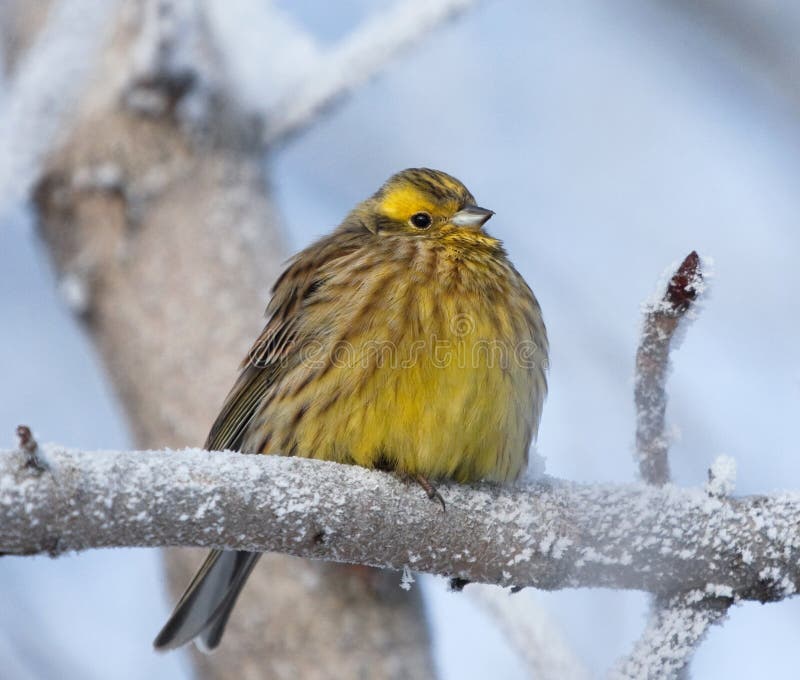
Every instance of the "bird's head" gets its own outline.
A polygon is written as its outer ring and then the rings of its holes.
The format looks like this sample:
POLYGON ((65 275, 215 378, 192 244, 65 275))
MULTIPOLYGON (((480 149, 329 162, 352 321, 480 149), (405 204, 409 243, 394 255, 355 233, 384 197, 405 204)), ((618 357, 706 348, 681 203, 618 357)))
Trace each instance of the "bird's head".
POLYGON ((474 197, 459 180, 443 172, 424 168, 413 168, 404 170, 392 176, 373 197, 364 203, 361 218, 366 227, 374 233, 389 232, 393 233, 434 234, 456 230, 479 230, 494 213, 490 210, 477 206, 474 197))

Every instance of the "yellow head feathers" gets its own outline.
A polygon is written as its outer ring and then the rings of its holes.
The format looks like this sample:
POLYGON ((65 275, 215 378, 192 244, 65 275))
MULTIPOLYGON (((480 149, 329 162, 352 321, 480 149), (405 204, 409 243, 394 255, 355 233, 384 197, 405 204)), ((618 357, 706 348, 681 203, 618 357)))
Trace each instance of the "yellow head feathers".
POLYGON ((444 172, 425 168, 414 168, 401 171, 390 178, 372 198, 362 204, 357 212, 369 230, 375 233, 382 230, 418 232, 449 226, 457 228, 480 228, 493 213, 477 206, 474 197, 460 181, 444 172), (370 219, 364 220, 366 214, 370 219))

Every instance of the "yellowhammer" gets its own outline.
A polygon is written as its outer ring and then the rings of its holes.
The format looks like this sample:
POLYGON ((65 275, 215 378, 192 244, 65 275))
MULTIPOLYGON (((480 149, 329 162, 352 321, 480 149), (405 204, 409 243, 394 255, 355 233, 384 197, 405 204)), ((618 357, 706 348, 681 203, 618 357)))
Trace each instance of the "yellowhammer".
MULTIPOLYGON (((529 446, 538 426, 546 385, 547 337, 539 305, 527 284, 509 261, 501 243, 481 229, 493 213, 479 206, 461 182, 441 171, 409 168, 393 176, 370 198, 358 205, 335 231, 294 256, 274 287, 266 326, 243 363, 241 372, 204 444, 208 450, 237 449, 244 452, 302 456, 389 470, 417 480, 433 497, 439 496, 430 481, 444 478, 466 483, 483 479, 504 482, 516 479, 526 467, 529 446)), ((214 549, 207 558, 154 643, 157 648, 174 648, 195 638, 202 649, 217 647, 235 601, 259 554, 214 549)))

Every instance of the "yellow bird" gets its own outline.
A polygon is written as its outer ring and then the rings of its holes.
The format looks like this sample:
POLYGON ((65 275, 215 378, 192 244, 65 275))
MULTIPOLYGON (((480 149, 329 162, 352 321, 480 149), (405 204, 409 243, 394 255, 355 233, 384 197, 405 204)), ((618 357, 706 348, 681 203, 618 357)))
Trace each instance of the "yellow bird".
MULTIPOLYGON (((207 438, 206 449, 308 457, 394 471, 419 482, 431 496, 441 499, 432 483, 437 480, 510 482, 525 470, 530 442, 537 432, 546 386, 547 338, 540 307, 532 291, 508 259, 501 242, 482 228, 494 212, 480 207, 462 183, 446 173, 425 168, 404 170, 391 177, 374 195, 358 205, 334 231, 296 255, 274 285, 266 326, 242 364, 241 372, 207 438)), ((174 648, 194 639, 202 650, 217 647, 234 604, 260 554, 217 550, 211 552, 154 642, 157 648, 174 648)))

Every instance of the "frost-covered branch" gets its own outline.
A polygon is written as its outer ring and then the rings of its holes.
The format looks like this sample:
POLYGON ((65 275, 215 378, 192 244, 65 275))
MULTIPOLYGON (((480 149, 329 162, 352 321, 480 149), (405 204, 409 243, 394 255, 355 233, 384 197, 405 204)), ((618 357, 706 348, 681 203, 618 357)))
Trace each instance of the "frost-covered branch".
POLYGON ((660 485, 668 482, 670 478, 668 458, 668 438, 665 431, 665 414, 667 402, 666 389, 670 347, 679 324, 702 289, 702 277, 699 255, 693 250, 685 259, 671 278, 663 297, 646 305, 641 341, 636 355, 635 402, 637 416, 636 447, 641 479, 649 483, 660 485))
POLYGON ((122 98, 129 109, 143 116, 161 116, 180 106, 182 117, 192 116, 205 118, 207 103, 203 100, 210 97, 213 90, 220 85, 208 82, 212 77, 213 61, 207 53, 211 48, 204 32, 203 12, 197 0, 144 0, 136 6, 136 36, 132 46, 123 88, 122 98))
POLYGON ((72 111, 94 65, 94 59, 107 34, 107 23, 117 0, 61 0, 51 9, 45 24, 28 51, 21 56, 0 108, 0 147, 3 151, 0 157, 0 219, 16 201, 24 199, 37 177, 43 158, 72 111))
MULTIPOLYGON (((667 401, 666 382, 673 339, 681 321, 687 314, 704 287, 700 258, 693 250, 684 260, 669 280, 663 297, 646 305, 642 336, 636 359, 635 401, 637 417, 636 441, 640 475, 646 483, 662 486, 670 481, 668 454, 669 440, 665 426, 665 416, 667 401)), ((653 598, 649 623, 630 655, 615 667, 611 677, 633 679, 644 677, 677 678, 685 676, 690 658, 710 626, 722 619, 733 601, 732 597, 720 597, 715 587, 707 584, 705 590, 683 590, 653 598)), ((706 491, 711 497, 724 498, 732 489, 732 480, 713 477, 711 469, 706 491)), ((721 590, 727 595, 724 585, 721 590)))
POLYGON ((281 552, 305 557, 457 576, 476 582, 558 589, 568 587, 615 587, 667 594, 678 591, 699 591, 764 602, 785 599, 800 587, 800 494, 783 494, 735 499, 710 496, 704 489, 657 488, 646 485, 586 485, 550 480, 514 487, 441 485, 448 506, 445 514, 416 487, 385 473, 315 460, 188 450, 173 452, 79 452, 45 445, 46 472, 33 474, 22 451, 0 451, 0 551, 20 554, 51 553, 111 546, 198 546, 281 552))
POLYGON ((295 80, 284 98, 265 112, 264 143, 270 146, 299 132, 313 124, 321 113, 338 99, 350 93, 380 71, 402 50, 418 42, 440 25, 475 4, 476 0, 398 0, 393 6, 369 19, 351 33, 336 47, 314 60, 312 69, 295 80))
POLYGON ((646 628, 630 656, 616 666, 610 674, 611 680, 638 680, 642 678, 666 678, 679 677, 687 662, 702 640, 710 625, 721 622, 726 616, 732 601, 725 588, 721 588, 722 596, 713 587, 704 591, 692 591, 659 600, 653 608, 646 628))
MULTIPOLYGON (((644 677, 673 678, 688 678, 688 669, 691 658, 711 626, 724 620, 729 609, 735 601, 735 594, 724 584, 709 582, 704 589, 689 589, 655 597, 652 604, 649 622, 630 655, 616 666, 611 675, 614 679, 626 678, 634 680, 644 677)), ((719 456, 709 470, 709 478, 704 488, 709 497, 723 499, 733 492, 736 469, 735 461, 725 456, 719 456)), ((749 559, 749 553, 744 553, 742 558, 749 559)))

